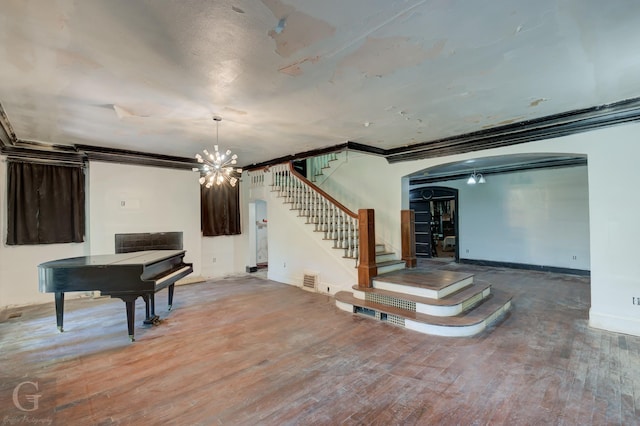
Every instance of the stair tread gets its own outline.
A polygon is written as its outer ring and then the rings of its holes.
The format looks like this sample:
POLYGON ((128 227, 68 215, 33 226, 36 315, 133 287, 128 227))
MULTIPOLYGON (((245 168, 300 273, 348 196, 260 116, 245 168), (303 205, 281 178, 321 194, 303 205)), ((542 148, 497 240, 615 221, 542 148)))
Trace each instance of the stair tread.
POLYGON ((373 293, 381 295, 388 296, 403 300, 410 301, 427 305, 438 306, 452 306, 457 305, 473 297, 491 287, 491 284, 475 285, 473 284, 444 297, 445 298, 437 299, 425 297, 375 288, 361 288, 355 285, 351 288, 368 293, 373 293))
POLYGON ((355 298, 352 293, 344 291, 336 293, 335 298, 341 302, 370 309, 384 313, 394 315, 419 322, 439 326, 460 327, 476 325, 487 319, 512 299, 512 295, 506 293, 498 290, 493 290, 492 295, 473 308, 458 315, 445 317, 429 315, 415 312, 395 307, 355 298))
POLYGON ((433 270, 429 270, 421 268, 414 268, 395 271, 374 277, 374 288, 375 286, 375 281, 388 283, 412 287, 423 288, 433 290, 440 290, 461 281, 474 277, 474 274, 449 271, 433 270))

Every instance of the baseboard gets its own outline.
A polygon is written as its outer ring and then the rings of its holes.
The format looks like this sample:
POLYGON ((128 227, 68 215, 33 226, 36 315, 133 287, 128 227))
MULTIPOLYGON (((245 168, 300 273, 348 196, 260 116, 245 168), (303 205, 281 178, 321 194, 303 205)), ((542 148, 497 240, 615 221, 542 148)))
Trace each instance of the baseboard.
POLYGON ((508 268, 539 271, 584 276, 590 276, 590 270, 575 269, 569 268, 539 265, 516 263, 485 260, 471 259, 459 259, 459 263, 495 267, 504 267, 508 268))
POLYGON ((636 336, 640 336, 640 319, 626 317, 622 317, 596 312, 590 309, 589 318, 589 326, 595 328, 613 332, 621 333, 636 336))

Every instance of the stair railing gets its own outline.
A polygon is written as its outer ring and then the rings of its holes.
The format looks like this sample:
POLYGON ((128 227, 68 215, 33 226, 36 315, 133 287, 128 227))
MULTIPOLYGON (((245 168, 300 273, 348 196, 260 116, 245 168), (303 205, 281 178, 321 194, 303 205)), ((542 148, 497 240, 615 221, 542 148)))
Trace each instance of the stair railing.
POLYGON ((344 257, 355 259, 357 266, 359 255, 359 239, 358 214, 351 211, 303 176, 295 171, 291 162, 270 167, 272 182, 272 191, 277 191, 279 197, 285 198, 285 202, 292 205, 291 210, 299 210, 299 215, 305 217, 308 224, 313 224, 316 232, 324 232, 324 239, 333 241, 333 248, 344 250, 344 257))
POLYGON ((307 159, 307 172, 308 180, 315 183, 320 177, 324 175, 324 170, 330 168, 330 162, 338 160, 337 153, 331 151, 331 153, 320 155, 313 157, 307 159))

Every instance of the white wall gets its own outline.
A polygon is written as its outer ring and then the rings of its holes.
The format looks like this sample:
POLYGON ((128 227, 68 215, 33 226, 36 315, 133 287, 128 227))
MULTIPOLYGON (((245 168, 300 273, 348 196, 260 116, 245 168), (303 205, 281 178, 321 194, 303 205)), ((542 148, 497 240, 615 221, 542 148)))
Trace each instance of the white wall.
POLYGON ((458 239, 461 259, 484 260, 586 270, 590 270, 589 207, 587 166, 553 169, 545 169, 495 175, 486 175, 487 184, 467 185, 465 179, 441 182, 435 185, 458 189, 459 203, 458 209, 459 231, 458 239))
POLYGON ((344 162, 339 164, 335 171, 328 173, 329 177, 319 186, 339 202, 352 211, 357 213, 359 209, 375 209, 376 243, 385 244, 387 250, 395 252, 400 256, 401 252, 400 221, 400 206, 402 201, 401 176, 393 172, 393 167, 383 158, 366 154, 349 152, 344 162))
POLYGON ((320 283, 318 287, 321 292, 333 294, 338 291, 350 289, 353 285, 357 284, 357 272, 355 260, 347 260, 342 258, 344 251, 333 249, 331 242, 322 240, 323 234, 312 231, 315 227, 305 224, 305 219, 297 216, 298 212, 290 210, 290 204, 284 204, 282 198, 278 198, 275 192, 271 192, 269 187, 258 189, 252 189, 251 200, 266 200, 266 205, 268 221, 267 232, 269 252, 268 278, 280 282, 301 287, 304 274, 318 274, 320 283))
MULTIPOLYGON (((366 207, 376 209, 376 228, 387 225, 396 230, 400 229, 399 209, 408 204, 408 193, 403 194, 401 189, 406 183, 404 177, 412 173, 435 165, 487 156, 523 153, 571 153, 587 155, 588 161, 589 251, 590 260, 592 304, 590 312, 590 325, 608 330, 640 335, 640 307, 633 304, 633 297, 640 297, 640 264, 637 260, 637 242, 640 238, 640 197, 636 187, 637 161, 640 155, 640 124, 632 123, 569 136, 452 156, 390 164, 381 159, 350 154, 348 167, 343 167, 331 176, 338 181, 324 184, 328 192, 337 191, 337 199, 342 202, 342 193, 349 199, 349 208, 354 209, 366 207), (354 189, 354 194, 347 196, 350 187, 354 189)), ((400 238, 399 230, 384 236, 399 248, 400 238)), ((580 263, 587 254, 586 248, 580 255, 577 244, 573 244, 580 263)), ((582 235, 576 227, 571 233, 582 235)), ((538 191, 533 186, 529 193, 538 191)), ((585 200, 574 200, 578 205, 585 200)), ((572 253, 563 253, 564 258, 572 253)))
POLYGON ((170 232, 183 232, 183 247, 186 251, 185 261, 193 263, 193 277, 201 274, 200 190, 197 174, 187 170, 182 170, 101 162, 91 162, 89 168, 89 183, 88 187, 89 201, 89 242, 91 254, 110 254, 115 252, 115 234, 123 233, 170 232))
MULTIPOLYGON (((0 309, 9 306, 25 305, 29 304, 51 302, 53 298, 52 294, 39 293, 38 286, 38 276, 37 265, 50 260, 67 257, 84 256, 88 247, 88 243, 35 245, 23 246, 6 246, 7 217, 7 174, 6 160, 3 156, 0 160, 0 223, 2 223, 0 230, 0 309)), ((76 294, 69 297, 80 296, 76 294)))

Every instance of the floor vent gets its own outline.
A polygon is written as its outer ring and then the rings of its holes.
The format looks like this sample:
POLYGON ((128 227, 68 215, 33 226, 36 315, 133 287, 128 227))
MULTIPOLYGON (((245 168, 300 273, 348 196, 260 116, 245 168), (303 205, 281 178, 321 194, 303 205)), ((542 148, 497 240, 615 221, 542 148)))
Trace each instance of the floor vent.
POLYGON ((317 291, 318 279, 318 275, 316 274, 307 274, 305 273, 303 277, 303 281, 302 288, 309 291, 317 291))

